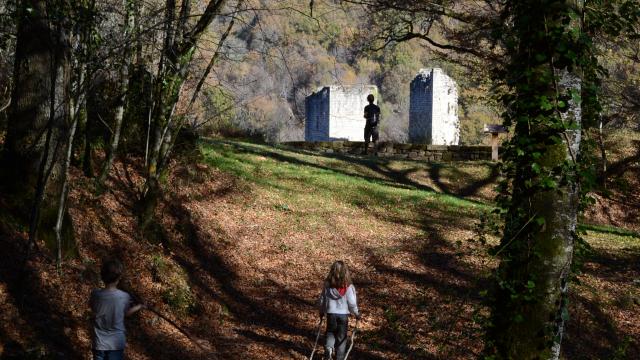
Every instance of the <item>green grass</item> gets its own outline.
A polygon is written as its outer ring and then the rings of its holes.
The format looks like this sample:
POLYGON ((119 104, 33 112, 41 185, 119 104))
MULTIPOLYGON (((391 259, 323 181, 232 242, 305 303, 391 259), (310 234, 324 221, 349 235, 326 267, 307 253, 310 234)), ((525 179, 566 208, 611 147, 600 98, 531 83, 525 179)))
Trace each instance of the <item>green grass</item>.
POLYGON ((608 234, 617 235, 621 237, 631 237, 636 238, 640 240, 640 233, 633 231, 617 227, 600 225, 586 224, 579 224, 579 230, 587 231, 593 233, 608 234))
MULTIPOLYGON (((427 342, 405 310, 415 306, 413 313, 447 312, 440 302, 450 304, 452 298, 468 296, 461 293, 449 296, 439 290, 439 284, 444 288, 459 281, 451 266, 467 270, 479 277, 486 276, 497 263, 478 242, 465 241, 475 236, 474 230, 482 215, 493 208, 489 197, 459 196, 452 192, 480 183, 490 187, 496 181, 494 164, 479 162, 436 163, 342 156, 328 156, 292 149, 235 141, 210 140, 202 144, 205 161, 220 171, 238 176, 241 187, 238 196, 225 199, 246 212, 242 215, 259 229, 256 241, 250 240, 247 250, 259 243, 260 252, 248 256, 248 264, 259 258, 269 257, 272 268, 287 268, 304 269, 304 274, 290 275, 304 277, 307 273, 320 271, 312 264, 333 258, 335 248, 348 253, 351 261, 368 280, 375 281, 380 275, 406 293, 401 296, 403 307, 389 307, 382 293, 369 297, 371 311, 386 326, 382 333, 363 333, 364 342, 370 347, 384 352, 385 341, 390 338, 400 353, 415 353, 414 349, 427 342), (420 281, 424 277, 426 286, 406 286, 409 281, 420 281), (377 262, 392 264, 379 269, 377 262), (414 177, 398 177, 409 171, 414 177), (432 181, 434 170, 439 176, 437 181, 432 181), (451 193, 443 191, 447 186, 451 193), (439 182, 443 187, 433 186, 439 182)), ((593 258, 586 259, 599 267, 630 263, 640 252, 640 238, 627 231, 611 227, 580 226, 593 249, 593 258)), ((610 279, 585 272, 573 291, 607 293, 606 297, 597 297, 597 306, 623 308, 633 306, 632 297, 620 297, 619 304, 609 305, 614 293, 593 284, 609 283, 610 279)), ((448 336, 445 317, 428 317, 424 316, 419 326, 429 327, 429 338, 448 336)), ((435 351, 441 355, 451 350, 444 345, 435 351)), ((489 244, 496 245, 499 237, 488 235, 489 244)), ((252 285, 260 287, 266 284, 259 279, 252 279, 252 285)), ((620 354, 624 354, 625 348, 621 347, 620 354)))
POLYGON ((331 158, 262 145, 242 142, 212 141, 203 145, 203 152, 208 163, 223 171, 232 173, 243 179, 260 187, 269 189, 282 195, 291 196, 294 204, 300 195, 306 198, 311 194, 318 197, 336 199, 357 206, 368 206, 393 208, 408 207, 436 206, 444 210, 466 209, 465 211, 487 210, 489 205, 447 194, 419 189, 414 185, 397 183, 383 174, 377 173, 361 165, 351 162, 347 159, 331 158))
MULTIPOLYGON (((640 251, 640 237, 620 234, 609 231, 591 230, 587 230, 585 237, 589 244, 596 249, 619 250, 629 250, 640 251)), ((624 229, 606 227, 608 230, 615 229, 622 232, 624 229)))
MULTIPOLYGON (((405 179, 401 181, 393 177, 399 173, 426 173, 425 178, 436 166, 442 182, 464 186, 489 176, 492 164, 485 162, 467 162, 432 164, 423 162, 340 156, 326 156, 294 149, 238 141, 208 140, 202 143, 202 149, 207 163, 218 169, 235 175, 254 188, 273 209, 295 215, 296 211, 306 212, 304 216, 321 222, 324 215, 336 209, 348 215, 355 209, 365 209, 384 216, 402 219, 414 219, 426 210, 452 218, 467 219, 477 219, 479 215, 492 209, 491 203, 424 188, 419 182, 405 179)), ((614 227, 583 224, 579 229, 587 231, 586 237, 588 241, 600 245, 604 243, 613 248, 628 246, 640 246, 640 234, 631 231, 614 227)), ((297 225, 294 219, 292 226, 297 225)))

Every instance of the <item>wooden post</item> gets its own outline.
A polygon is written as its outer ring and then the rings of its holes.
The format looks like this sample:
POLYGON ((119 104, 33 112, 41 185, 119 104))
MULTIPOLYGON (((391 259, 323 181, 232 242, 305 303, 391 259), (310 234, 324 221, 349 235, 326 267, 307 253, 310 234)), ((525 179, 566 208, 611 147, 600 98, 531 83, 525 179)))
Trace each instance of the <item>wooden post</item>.
POLYGON ((499 134, 509 132, 506 128, 501 125, 493 124, 484 124, 484 133, 492 134, 491 135, 492 159, 492 161, 499 161, 499 134))

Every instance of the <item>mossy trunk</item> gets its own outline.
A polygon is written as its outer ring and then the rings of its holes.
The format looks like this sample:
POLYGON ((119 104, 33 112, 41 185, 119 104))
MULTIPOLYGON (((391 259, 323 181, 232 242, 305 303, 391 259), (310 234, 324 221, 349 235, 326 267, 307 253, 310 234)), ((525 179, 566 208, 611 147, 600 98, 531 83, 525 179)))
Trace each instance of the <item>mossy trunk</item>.
MULTIPOLYGON (((146 231, 148 225, 152 223, 155 212, 155 208, 162 194, 161 181, 161 177, 166 170, 165 165, 167 160, 164 155, 167 153, 167 145, 171 144, 171 140, 173 129, 171 122, 175 106, 178 100, 180 91, 185 78, 180 72, 165 74, 165 81, 159 80, 158 83, 160 87, 156 97, 156 105, 152 116, 151 143, 151 147, 148 160, 147 175, 144 194, 141 200, 141 205, 140 222, 142 230, 146 231)), ((184 59, 187 65, 192 53, 191 52, 184 59)))
MULTIPOLYGON (((148 226, 153 223, 155 208, 162 194, 161 178, 166 169, 177 132, 180 127, 179 123, 182 119, 174 119, 174 112, 183 85, 188 76, 189 66, 198 42, 203 33, 210 25, 226 4, 227 0, 210 0, 204 11, 196 23, 191 29, 187 29, 187 22, 182 20, 178 21, 174 29, 176 1, 172 0, 167 0, 165 10, 165 38, 163 48, 163 56, 159 65, 159 74, 155 81, 154 96, 154 106, 151 119, 151 146, 148 158, 147 176, 144 193, 140 202, 140 223, 143 231, 147 230, 148 226), (176 34, 178 34, 181 41, 176 41, 176 34)), ((185 18, 189 15, 190 7, 183 6, 180 17, 185 18)))
POLYGON ((577 186, 571 185, 561 189, 536 193, 531 196, 531 209, 537 217, 544 219, 544 227, 527 241, 528 249, 521 254, 501 263, 499 272, 505 275, 503 280, 511 284, 521 284, 525 285, 515 289, 505 288, 498 293, 499 302, 496 310, 500 313, 494 314, 495 342, 502 359, 558 359, 564 328, 564 322, 568 319, 567 300, 568 284, 574 246, 577 210, 579 199, 577 186))
POLYGON ((503 238, 496 252, 500 259, 488 341, 489 353, 499 359, 558 359, 566 320, 568 320, 567 293, 572 261, 580 196, 577 168, 581 136, 581 74, 577 66, 557 66, 559 56, 554 47, 546 45, 557 39, 553 36, 564 36, 579 28, 580 24, 563 21, 580 8, 580 2, 558 0, 539 13, 535 1, 522 1, 514 6, 514 21, 519 42, 512 60, 514 69, 523 69, 527 73, 512 75, 520 82, 513 86, 515 94, 511 114, 516 124, 515 133, 506 158, 510 163, 511 191, 503 238))

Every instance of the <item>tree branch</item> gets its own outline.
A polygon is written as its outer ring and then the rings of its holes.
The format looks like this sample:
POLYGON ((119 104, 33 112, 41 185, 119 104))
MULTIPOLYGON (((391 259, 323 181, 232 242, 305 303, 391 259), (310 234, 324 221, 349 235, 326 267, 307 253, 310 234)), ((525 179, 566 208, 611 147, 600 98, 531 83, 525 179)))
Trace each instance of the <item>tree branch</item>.
POLYGON ((194 27, 191 31, 185 33, 182 44, 180 44, 179 49, 179 53, 182 54, 186 53, 193 46, 204 31, 211 23, 215 17, 215 16, 219 14, 221 9, 225 5, 227 0, 211 0, 208 4, 203 14, 198 21, 194 27))

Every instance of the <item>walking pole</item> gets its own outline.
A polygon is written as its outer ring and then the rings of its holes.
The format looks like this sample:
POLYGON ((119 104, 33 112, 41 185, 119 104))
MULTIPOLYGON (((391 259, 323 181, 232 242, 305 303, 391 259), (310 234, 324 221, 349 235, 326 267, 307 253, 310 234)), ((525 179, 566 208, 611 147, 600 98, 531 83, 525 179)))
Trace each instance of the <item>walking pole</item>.
POLYGON ((351 343, 347 352, 345 356, 344 360, 347 360, 350 353, 352 349, 353 349, 355 336, 358 328, 359 320, 360 319, 356 319, 356 323, 354 329, 352 333, 351 339, 351 343))
POLYGON ((323 317, 321 317, 319 322, 318 325, 317 333, 315 341, 312 352, 309 358, 309 360, 313 360, 313 356, 314 356, 319 339, 321 331, 321 326, 324 319, 324 315, 323 317))
MULTIPOLYGON (((147 310, 167 322, 171 325, 201 350, 207 352, 211 350, 206 348, 195 339, 188 331, 180 326, 174 321, 153 307, 145 304, 143 309, 147 310)), ((136 303, 143 304, 143 303, 133 290, 127 288, 127 291, 136 303)), ((210 352, 211 359, 219 359, 216 355, 210 352)))

